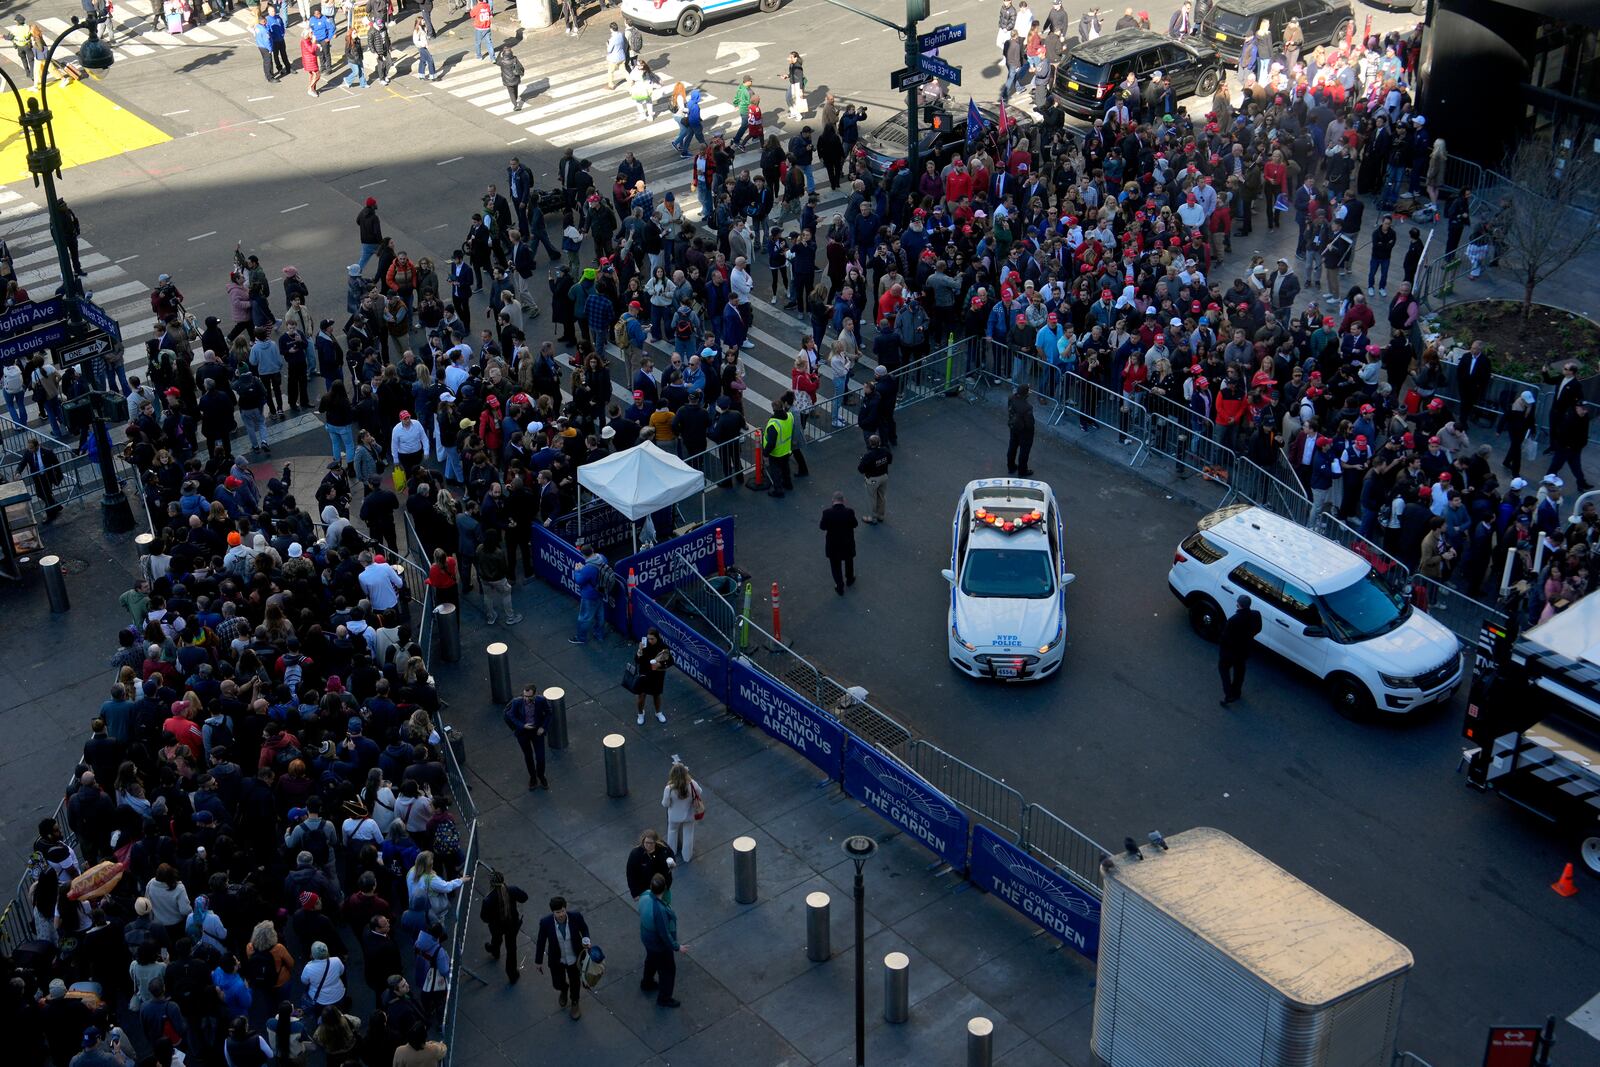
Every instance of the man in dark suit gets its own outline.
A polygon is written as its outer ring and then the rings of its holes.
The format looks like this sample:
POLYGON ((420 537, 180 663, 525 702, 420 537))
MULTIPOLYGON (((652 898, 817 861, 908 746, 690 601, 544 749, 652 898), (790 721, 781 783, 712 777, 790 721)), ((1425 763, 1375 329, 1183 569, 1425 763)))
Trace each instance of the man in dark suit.
POLYGON ((570 1018, 580 1018, 579 994, 582 986, 579 965, 590 944, 589 930, 582 914, 568 908, 565 898, 557 896, 550 899, 551 912, 539 921, 534 963, 540 972, 544 972, 543 962, 548 948, 553 985, 560 995, 559 1005, 569 1008, 570 1018))
POLYGON ((836 593, 843 596, 846 585, 854 585, 855 530, 859 522, 854 511, 846 505, 844 492, 833 493, 831 506, 823 511, 818 527, 825 532, 825 553, 829 561, 836 593))
POLYGON ((1248 595, 1240 595, 1237 600, 1237 610, 1224 624, 1219 643, 1219 667, 1224 693, 1221 705, 1226 706, 1241 699, 1247 661, 1252 650, 1254 639, 1262 629, 1262 615, 1251 607, 1252 601, 1248 595))
POLYGON ((41 445, 36 438, 30 438, 25 442, 18 468, 18 476, 27 483, 37 498, 46 505, 46 521, 53 521, 63 509, 55 500, 54 487, 63 479, 58 458, 52 449, 41 445))
POLYGON ((1470 424, 1476 408, 1488 391, 1491 383, 1492 368, 1489 356, 1483 349, 1483 341, 1475 340, 1471 345, 1469 351, 1460 358, 1457 367, 1457 379, 1458 395, 1460 399, 1463 428, 1470 424))

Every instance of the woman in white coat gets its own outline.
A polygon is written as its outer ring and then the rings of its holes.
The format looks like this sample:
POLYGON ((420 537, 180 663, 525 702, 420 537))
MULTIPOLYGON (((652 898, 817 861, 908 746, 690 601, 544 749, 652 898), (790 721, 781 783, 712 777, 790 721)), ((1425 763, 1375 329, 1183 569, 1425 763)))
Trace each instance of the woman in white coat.
POLYGON ((662 806, 667 809, 668 821, 666 840, 668 845, 676 854, 680 863, 688 863, 692 860, 696 815, 704 811, 700 788, 690 775, 686 766, 680 762, 675 762, 670 770, 667 783, 663 791, 662 806))

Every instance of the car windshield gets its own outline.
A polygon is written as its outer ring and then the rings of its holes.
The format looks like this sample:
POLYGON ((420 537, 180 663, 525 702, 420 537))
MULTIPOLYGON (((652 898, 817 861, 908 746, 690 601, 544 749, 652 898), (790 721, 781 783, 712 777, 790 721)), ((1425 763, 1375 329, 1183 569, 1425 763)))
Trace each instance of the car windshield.
POLYGON ((1392 592, 1381 578, 1370 568, 1362 579, 1345 588, 1323 595, 1319 599, 1325 618, 1344 640, 1362 640, 1389 632, 1401 625, 1410 615, 1411 607, 1401 596, 1392 592))
POLYGON ((1009 598, 1040 599, 1049 597, 1055 589, 1049 552, 1038 549, 995 548, 970 550, 961 578, 961 591, 967 596, 981 598, 1009 598))
POLYGON ((1211 20, 1217 29, 1235 35, 1245 35, 1252 31, 1251 16, 1230 11, 1220 8, 1214 8, 1211 20))

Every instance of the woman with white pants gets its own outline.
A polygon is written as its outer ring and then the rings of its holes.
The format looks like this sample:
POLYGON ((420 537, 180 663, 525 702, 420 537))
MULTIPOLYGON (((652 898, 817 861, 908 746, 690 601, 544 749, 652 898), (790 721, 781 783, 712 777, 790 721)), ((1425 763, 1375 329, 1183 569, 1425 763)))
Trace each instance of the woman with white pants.
POLYGON ((680 762, 675 762, 670 770, 668 780, 663 792, 662 805, 668 812, 667 844, 676 854, 681 863, 689 863, 692 858, 697 806, 703 812, 700 787, 690 776, 686 766, 680 762))

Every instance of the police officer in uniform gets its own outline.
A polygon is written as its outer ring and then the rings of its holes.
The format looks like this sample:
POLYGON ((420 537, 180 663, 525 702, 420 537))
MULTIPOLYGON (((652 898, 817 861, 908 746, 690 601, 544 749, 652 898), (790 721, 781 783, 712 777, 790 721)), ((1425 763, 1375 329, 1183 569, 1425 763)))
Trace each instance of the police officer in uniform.
POLYGON ((794 488, 790 466, 796 422, 781 398, 774 402, 773 411, 765 427, 763 438, 763 447, 770 468, 769 479, 770 483, 769 496, 783 497, 787 491, 794 488))

